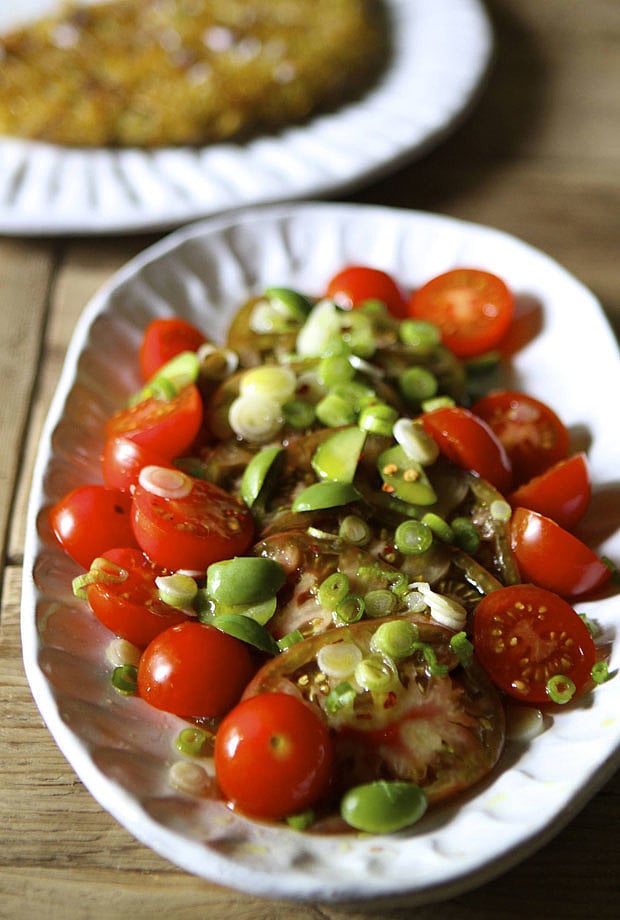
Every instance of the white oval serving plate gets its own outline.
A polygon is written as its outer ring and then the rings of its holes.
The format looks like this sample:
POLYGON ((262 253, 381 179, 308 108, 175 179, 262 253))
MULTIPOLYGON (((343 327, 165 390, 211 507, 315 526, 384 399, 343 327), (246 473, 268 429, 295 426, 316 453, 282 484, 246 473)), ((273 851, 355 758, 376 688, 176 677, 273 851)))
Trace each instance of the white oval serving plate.
MULTIPOLYGON (((92 795, 136 838, 182 868, 214 882, 268 897, 333 902, 404 898, 412 905, 448 897, 482 883, 541 846, 568 821, 619 765, 620 683, 615 677, 584 700, 553 715, 545 731, 528 745, 509 745, 498 769, 484 784, 454 804, 431 812, 410 832, 385 837, 304 835, 284 827, 259 825, 234 815, 221 803, 180 795, 167 784, 168 768, 176 758, 171 743, 182 723, 135 698, 123 698, 111 688, 105 652, 111 636, 71 594, 71 579, 80 571, 51 538, 45 512, 49 505, 79 483, 98 481, 103 422, 139 384, 136 355, 144 325, 156 316, 179 314, 202 326, 216 340, 223 336, 233 311, 251 294, 270 284, 285 284, 318 295, 331 275, 346 262, 363 262, 388 270, 411 288, 438 272, 460 264, 474 265, 500 273, 516 293, 521 314, 541 311, 543 322, 538 336, 515 354, 510 370, 511 382, 553 405, 582 445, 589 436, 589 462, 596 493, 584 530, 595 548, 617 561, 620 557, 618 478, 620 443, 613 425, 620 375, 617 346, 595 297, 549 257, 518 240, 496 230, 439 216, 377 207, 315 203, 272 207, 211 219, 172 234, 124 267, 87 306, 76 329, 42 436, 32 487, 25 558, 22 615, 23 655, 32 693, 56 742, 92 795)), ((578 605, 578 610, 601 622, 604 639, 613 642, 612 671, 620 666, 620 648, 616 638, 620 617, 617 595, 578 605)))
MULTIPOLYGON (((67 148, 5 137, 0 139, 0 233, 48 235, 80 233, 134 232, 172 227, 233 208, 284 200, 322 196, 354 187, 402 164, 435 144, 467 112, 486 73, 492 49, 491 27, 480 0, 386 0, 393 37, 393 53, 388 66, 375 86, 359 100, 297 126, 241 144, 217 144, 201 148, 166 148, 159 151, 67 148)), ((0 4, 0 32, 54 8, 58 0, 24 0, 19 4, 0 4)))

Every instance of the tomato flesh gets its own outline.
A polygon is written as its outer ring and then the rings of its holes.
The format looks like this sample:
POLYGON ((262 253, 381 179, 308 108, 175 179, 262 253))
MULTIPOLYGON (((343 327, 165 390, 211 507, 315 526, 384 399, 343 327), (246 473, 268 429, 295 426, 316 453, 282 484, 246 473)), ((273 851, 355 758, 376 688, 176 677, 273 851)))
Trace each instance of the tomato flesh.
POLYGON ((558 675, 571 678, 578 693, 588 684, 596 657, 596 650, 591 636, 585 624, 569 604, 555 593, 533 585, 517 585, 500 589, 485 596, 477 606, 474 622, 474 646, 476 655, 495 683, 505 692, 516 699, 537 703, 550 702, 547 686, 548 679, 558 675))
POLYGON ((254 532, 254 522, 251 512, 239 501, 217 486, 207 481, 192 478, 191 492, 183 498, 165 498, 152 493, 139 484, 134 489, 132 503, 131 520, 137 543, 149 557, 160 565, 171 570, 204 571, 213 562, 244 553, 250 545, 254 532))
POLYGON ((137 483, 140 471, 145 466, 152 465, 168 467, 173 465, 158 454, 143 447, 135 441, 127 437, 113 437, 106 440, 102 456, 102 470, 104 481, 109 488, 115 488, 126 492, 137 483))
POLYGON ((460 358, 471 358, 495 348, 510 328, 514 310, 514 297, 502 279, 491 273, 476 268, 457 268, 436 276, 413 293, 408 306, 409 316, 433 322, 440 330, 443 343, 460 358))
POLYGON ((201 428, 203 417, 203 405, 197 386, 190 384, 169 400, 162 400, 151 397, 117 412, 108 422, 105 428, 105 438, 128 437, 145 449, 168 460, 181 456, 194 442, 201 428))
POLYGON ((552 465, 554 466, 525 483, 508 496, 508 500, 513 507, 521 506, 537 512, 553 520, 564 529, 571 530, 581 520, 587 509, 591 498, 591 486, 585 456, 581 453, 552 465))
POLYGON ((223 720, 216 735, 215 764, 218 783, 225 797, 238 809, 251 816, 267 819, 279 819, 308 809, 324 795, 329 785, 332 772, 332 753, 330 735, 326 724, 315 711, 298 697, 285 693, 267 693, 243 700, 223 720))
POLYGON ((529 509, 517 507, 513 512, 510 524, 511 546, 523 580, 533 582, 564 597, 577 597, 599 590, 611 577, 611 569, 583 542, 549 518, 529 509))
POLYGON ((78 487, 66 495, 51 508, 49 515, 50 524, 56 537, 67 554, 85 568, 89 568, 92 561, 113 546, 137 546, 131 524, 131 501, 128 495, 116 489, 109 489, 101 485, 92 484, 78 487))
POLYGON ((433 437, 443 455, 463 469, 474 471, 504 493, 509 490, 512 480, 512 473, 510 461, 501 443, 487 424, 468 410, 460 407, 445 407, 422 414, 421 419, 424 429, 433 437))
POLYGON ((332 299, 340 306, 347 309, 355 308, 366 301, 375 299, 384 303, 391 314, 400 319, 407 317, 407 304, 406 299, 401 289, 390 275, 378 269, 366 266, 351 265, 346 267, 330 279, 326 291, 326 296, 332 299))
POLYGON ((197 328, 187 321, 177 317, 154 319, 146 328, 140 350, 139 359, 144 380, 148 380, 155 375, 160 368, 177 355, 185 351, 196 351, 207 340, 205 335, 197 328))
POLYGON ((504 390, 488 394, 472 406, 472 412, 481 418, 489 425, 503 445, 512 463, 515 485, 520 485, 543 472, 567 456, 569 448, 569 432, 557 415, 548 405, 521 392, 504 390))
POLYGON ((255 668, 247 647, 244 643, 210 625, 194 621, 188 621, 169 628, 157 635, 144 650, 139 663, 137 679, 139 695, 156 708, 187 718, 219 718, 236 704, 255 668))

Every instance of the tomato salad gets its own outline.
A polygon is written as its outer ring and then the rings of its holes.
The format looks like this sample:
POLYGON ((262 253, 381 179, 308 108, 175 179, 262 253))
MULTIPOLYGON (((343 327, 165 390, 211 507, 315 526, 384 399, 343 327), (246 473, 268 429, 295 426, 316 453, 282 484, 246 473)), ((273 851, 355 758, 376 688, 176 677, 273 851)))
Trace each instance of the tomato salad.
POLYGON ((114 636, 113 686, 188 722, 175 740, 179 756, 170 780, 185 791, 222 799, 245 816, 317 831, 393 832, 414 824, 429 807, 479 783, 496 766, 506 739, 506 710, 516 709, 539 725, 541 708, 562 706, 610 676, 593 639, 594 628, 572 605, 605 588, 613 568, 573 533, 589 504, 590 486, 586 457, 570 453, 569 431, 551 407, 524 393, 494 389, 480 396, 480 374, 488 373, 512 322, 514 296, 500 277, 467 266, 439 275, 412 293, 379 269, 353 264, 337 272, 319 297, 275 286, 248 300, 234 316, 225 345, 218 345, 182 318, 157 319, 147 327, 138 357, 145 386, 105 424, 101 482, 78 487, 50 509, 50 524, 63 549, 87 571, 74 579, 74 592, 114 636))

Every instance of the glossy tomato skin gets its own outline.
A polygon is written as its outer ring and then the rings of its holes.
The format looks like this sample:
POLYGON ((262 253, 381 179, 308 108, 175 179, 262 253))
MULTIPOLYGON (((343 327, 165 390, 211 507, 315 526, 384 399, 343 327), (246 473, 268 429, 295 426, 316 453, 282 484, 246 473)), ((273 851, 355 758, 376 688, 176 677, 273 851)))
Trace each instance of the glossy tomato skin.
POLYGON ((146 381, 155 375, 160 368, 175 356, 185 351, 196 351, 206 340, 206 336, 192 324, 179 317, 154 319, 147 327, 144 334, 139 356, 141 371, 146 381))
POLYGON ((134 533, 138 544, 149 557, 160 565, 171 570, 205 571, 211 563, 242 554, 248 549, 254 534, 254 520, 248 508, 222 489, 210 482, 192 478, 191 492, 183 498, 164 498, 154 494, 138 483, 133 492, 131 518, 134 533))
POLYGON ((498 346, 510 327, 514 312, 514 297, 502 279, 491 273, 475 268, 464 267, 451 270, 434 277, 412 294, 407 310, 411 317, 432 322, 440 328, 443 343, 460 358, 471 358, 482 354, 498 346))
POLYGON ((502 588, 485 596, 477 606, 474 621, 474 646, 477 657, 498 687, 515 699, 539 704, 551 701, 546 689, 548 680, 557 675, 571 678, 578 693, 589 683, 592 669, 596 659, 596 650, 589 630, 571 606, 555 593, 530 584, 502 588))
POLYGON ((303 811, 315 805, 328 791, 332 773, 332 747, 328 728, 316 711, 299 698, 287 693, 266 693, 243 700, 224 718, 217 732, 215 746, 215 764, 217 780, 223 794, 239 810, 252 817, 275 820, 303 811))
POLYGON ((137 483, 140 471, 144 466, 153 465, 173 468, 173 464, 130 438, 121 436, 109 438, 105 441, 102 457, 102 471, 104 480, 108 488, 114 488, 127 492, 137 483))
POLYGON ((101 485, 93 484, 78 487, 70 492, 52 507, 49 513, 50 524, 55 535, 65 551, 79 564, 88 569, 92 561, 112 546, 137 546, 131 523, 131 501, 128 495, 116 489, 109 489, 101 485))
POLYGON ((139 695, 155 708, 186 718, 220 718, 237 703, 254 670, 252 659, 245 643, 209 625, 192 620, 173 626, 158 634, 145 649, 139 662, 137 679, 139 695))
POLYGON ((436 442, 442 454, 459 467, 476 472, 503 493, 509 491, 512 481, 512 471, 510 461, 501 443, 487 424, 467 409, 459 407, 443 407, 424 414, 420 418, 426 431, 436 442))
POLYGON ((512 463, 514 483, 520 485, 543 472, 567 456, 569 448, 569 432, 558 416, 548 405, 521 392, 509 390, 501 390, 489 394, 472 405, 472 411, 489 425, 503 445, 512 463))
POLYGON ((105 428, 106 439, 124 437, 131 439, 145 449, 168 460, 181 456, 193 444, 201 429, 203 417, 203 405, 198 388, 191 384, 182 389, 178 395, 168 400, 157 399, 152 397, 121 410, 111 417, 105 428))
POLYGON ((586 460, 584 454, 577 454, 555 464, 544 472, 525 483, 506 497, 513 507, 521 506, 537 512, 552 519, 564 529, 572 530, 582 518, 588 507, 591 496, 591 485, 586 460))
POLYGON ((390 275, 383 271, 375 268, 359 265, 349 265, 332 277, 327 286, 326 296, 332 299, 340 306, 346 309, 356 308, 365 301, 375 299, 383 302, 391 314, 400 320, 407 317, 407 303, 403 291, 390 275))
POLYGON ((523 580, 532 582, 567 598, 578 597, 594 592, 603 586, 611 576, 611 570, 592 550, 576 537, 549 518, 528 509, 518 507, 513 510, 510 526, 511 547, 523 580))
POLYGON ((122 581, 98 582, 87 586, 86 591, 89 603, 97 619, 114 633, 140 648, 145 648, 153 638, 165 629, 188 620, 189 614, 174 608, 160 600, 155 580, 158 576, 168 574, 165 570, 151 562, 140 550, 131 548, 114 548, 103 553, 103 557, 126 571, 128 577, 122 581))

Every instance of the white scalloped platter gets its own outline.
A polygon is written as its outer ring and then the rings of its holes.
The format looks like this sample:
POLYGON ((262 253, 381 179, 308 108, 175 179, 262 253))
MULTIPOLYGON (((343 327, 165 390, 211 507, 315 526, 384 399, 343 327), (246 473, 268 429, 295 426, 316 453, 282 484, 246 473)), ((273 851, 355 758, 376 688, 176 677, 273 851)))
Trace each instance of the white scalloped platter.
MULTIPOLYGON (((424 152, 451 129, 471 106, 488 68, 492 45, 491 28, 480 0, 386 0, 393 38, 392 59, 374 87, 359 100, 297 126, 241 144, 225 143, 199 148, 166 148, 159 151, 67 148, 5 137, 0 139, 0 233, 48 235, 80 233, 134 232, 172 227, 233 208, 291 199, 324 196, 357 186, 424 152)), ((18 23, 53 9, 58 0, 24 0, 19 4, 0 4, 0 33, 18 23)))
MULTIPOLYGON (((429 812, 413 830, 392 836, 306 835, 284 827, 255 824, 231 813, 223 803, 181 795, 168 784, 168 768, 177 758, 171 744, 183 722, 112 690, 104 651, 112 637, 71 593, 71 579, 80 571, 52 540, 45 509, 75 485, 101 480, 99 466, 103 422, 139 384, 136 355, 143 328, 154 317, 178 314, 201 326, 215 339, 222 338, 234 310, 251 294, 276 283, 319 295, 329 277, 346 262, 363 262, 389 271, 411 288, 440 271, 465 263, 497 272, 513 287, 522 316, 542 311, 540 334, 515 354, 510 370, 511 383, 550 403, 570 427, 580 447, 586 442, 595 492, 584 530, 591 545, 617 562, 620 558, 620 485, 620 439, 614 427, 616 394, 620 391, 620 365, 616 343, 595 297, 555 262, 523 242, 492 229, 429 214, 376 207, 317 203, 270 207, 207 220, 174 233, 125 266, 87 306, 77 326, 41 440, 32 489, 25 559, 22 617, 23 655, 32 693, 57 744, 93 796, 139 840, 185 870, 222 885, 268 897, 331 902, 403 898, 413 905, 448 897, 482 883, 540 847, 576 813, 618 766, 620 743, 620 680, 615 676, 582 701, 548 717, 546 730, 528 744, 509 744, 498 768, 484 784, 452 805, 429 812)), ((611 671, 620 667, 620 607, 616 594, 577 606, 602 625, 603 641, 613 643, 611 671)))

